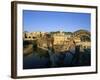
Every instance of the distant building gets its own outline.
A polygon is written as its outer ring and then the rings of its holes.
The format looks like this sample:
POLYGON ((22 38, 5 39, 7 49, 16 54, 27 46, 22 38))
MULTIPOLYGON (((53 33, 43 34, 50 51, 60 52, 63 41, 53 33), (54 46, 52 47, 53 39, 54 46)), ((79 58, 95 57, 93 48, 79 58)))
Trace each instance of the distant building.
POLYGON ((69 42, 69 38, 71 38, 71 35, 65 35, 61 30, 60 32, 53 35, 54 41, 54 45, 60 45, 65 44, 68 40, 69 42))
POLYGON ((87 40, 87 41, 85 40, 88 38, 86 37, 84 37, 81 39, 82 36, 85 35, 83 36, 88 36, 90 39, 90 33, 82 30, 80 31, 76 31, 75 34, 70 32, 66 32, 60 31, 50 33, 46 32, 24 32, 23 35, 23 39, 27 41, 31 41, 29 40, 34 41, 34 39, 37 43, 37 46, 43 48, 47 49, 49 47, 53 47, 55 51, 56 52, 63 51, 67 51, 67 50, 71 51, 75 49, 75 46, 78 46, 76 45, 80 46, 80 50, 83 51, 85 50, 83 49, 88 49, 89 48, 90 50, 91 46, 91 41, 87 40), (86 39, 84 39, 85 38, 86 38, 86 39))
POLYGON ((24 32, 23 35, 24 40, 34 40, 45 35, 45 32, 24 32))

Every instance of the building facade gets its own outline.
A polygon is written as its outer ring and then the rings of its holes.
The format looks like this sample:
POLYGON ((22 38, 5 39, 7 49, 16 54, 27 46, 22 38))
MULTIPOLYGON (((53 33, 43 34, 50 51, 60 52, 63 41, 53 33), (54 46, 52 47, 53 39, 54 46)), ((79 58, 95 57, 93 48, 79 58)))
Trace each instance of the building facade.
POLYGON ((90 50, 91 46, 91 41, 82 41, 81 38, 81 34, 83 36, 84 34, 85 36, 89 34, 86 33, 86 35, 85 32, 79 33, 77 32, 78 35, 74 34, 76 35, 74 37, 73 34, 65 34, 64 32, 61 31, 51 34, 47 32, 27 32, 23 34, 23 40, 30 41, 30 40, 33 41, 35 40, 37 43, 36 43, 38 47, 44 48, 47 49, 49 47, 55 48, 54 49, 55 52, 59 52, 62 51, 60 52, 67 51, 75 51, 75 46, 80 46, 80 50, 83 51, 85 50, 83 49, 88 49, 89 48, 90 50))

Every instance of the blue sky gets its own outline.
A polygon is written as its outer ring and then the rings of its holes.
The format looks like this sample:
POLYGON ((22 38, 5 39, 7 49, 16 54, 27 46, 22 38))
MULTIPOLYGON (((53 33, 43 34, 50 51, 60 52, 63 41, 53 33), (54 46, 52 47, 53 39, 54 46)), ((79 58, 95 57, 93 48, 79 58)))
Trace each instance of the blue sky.
POLYGON ((32 32, 36 31, 34 32, 39 31, 49 32, 54 31, 60 31, 60 30, 68 32, 73 32, 77 30, 82 29, 90 31, 91 23, 91 14, 87 13, 81 13, 65 12, 61 12, 45 11, 39 11, 27 10, 23 10, 23 21, 24 31, 32 32))

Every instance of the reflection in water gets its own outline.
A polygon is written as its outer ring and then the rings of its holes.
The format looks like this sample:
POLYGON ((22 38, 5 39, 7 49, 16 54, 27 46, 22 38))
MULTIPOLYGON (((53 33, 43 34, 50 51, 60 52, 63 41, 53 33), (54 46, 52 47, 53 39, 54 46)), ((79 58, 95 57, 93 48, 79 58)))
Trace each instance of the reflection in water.
POLYGON ((46 50, 45 50, 38 48, 35 52, 34 49, 32 53, 28 55, 24 55, 23 60, 23 69, 28 69, 41 68, 45 68, 60 67, 66 67, 81 66, 89 66, 90 64, 90 50, 88 50, 88 53, 86 52, 83 53, 76 51, 76 53, 72 53, 69 51, 64 52, 54 53, 49 49, 48 51, 46 50))

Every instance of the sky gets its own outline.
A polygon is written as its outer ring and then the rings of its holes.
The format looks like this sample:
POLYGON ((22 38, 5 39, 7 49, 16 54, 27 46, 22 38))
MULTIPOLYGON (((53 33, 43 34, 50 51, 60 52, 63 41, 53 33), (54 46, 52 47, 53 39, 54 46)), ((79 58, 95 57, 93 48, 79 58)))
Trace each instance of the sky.
POLYGON ((63 12, 47 11, 41 11, 27 10, 23 10, 23 23, 24 31, 33 32, 41 31, 42 32, 46 32, 57 31, 61 31, 72 32, 82 29, 90 31, 91 23, 91 14, 89 13, 80 13, 76 12, 78 13, 72 12, 63 12))

